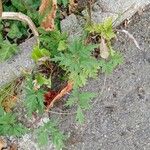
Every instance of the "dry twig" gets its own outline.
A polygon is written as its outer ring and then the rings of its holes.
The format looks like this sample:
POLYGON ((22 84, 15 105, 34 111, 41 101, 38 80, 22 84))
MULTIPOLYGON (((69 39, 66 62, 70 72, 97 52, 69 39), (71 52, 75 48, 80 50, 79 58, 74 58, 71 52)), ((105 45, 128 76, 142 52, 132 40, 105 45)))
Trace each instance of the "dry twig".
POLYGON ((132 40, 137 48, 141 50, 141 49, 137 41, 132 34, 128 32, 129 31, 122 29, 124 30, 116 30, 119 32, 125 33, 129 38, 130 39, 132 40))

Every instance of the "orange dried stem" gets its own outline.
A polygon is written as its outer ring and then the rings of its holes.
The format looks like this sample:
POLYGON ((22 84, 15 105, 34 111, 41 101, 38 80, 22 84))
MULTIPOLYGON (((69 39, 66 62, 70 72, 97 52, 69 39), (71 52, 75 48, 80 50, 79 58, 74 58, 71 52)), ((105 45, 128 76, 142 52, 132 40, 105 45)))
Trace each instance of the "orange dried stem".
POLYGON ((73 89, 73 82, 68 82, 67 86, 55 97, 51 103, 47 108, 46 111, 48 112, 51 107, 53 107, 54 103, 58 100, 64 96, 73 89))

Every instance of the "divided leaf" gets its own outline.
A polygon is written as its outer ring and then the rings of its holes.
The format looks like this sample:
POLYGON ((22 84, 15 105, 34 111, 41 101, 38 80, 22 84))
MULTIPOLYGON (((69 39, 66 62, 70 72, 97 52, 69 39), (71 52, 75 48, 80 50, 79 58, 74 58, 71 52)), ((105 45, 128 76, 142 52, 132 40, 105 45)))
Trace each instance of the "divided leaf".
POLYGON ((107 60, 100 60, 99 63, 100 67, 101 65, 102 72, 108 74, 112 73, 113 70, 119 65, 123 63, 123 58, 121 54, 116 52, 114 52, 110 59, 111 60, 105 61, 107 60))
POLYGON ((48 144, 49 139, 48 141, 50 135, 51 135, 51 139, 53 143, 56 147, 56 149, 60 150, 61 149, 64 147, 64 143, 65 137, 62 132, 60 132, 57 126, 58 126, 57 123, 51 120, 49 121, 42 126, 40 127, 36 130, 37 136, 37 140, 40 146, 45 146, 43 145, 48 144))
POLYGON ((36 112, 41 114, 42 113, 44 112, 44 97, 43 95, 44 91, 40 89, 36 90, 34 88, 34 84, 32 79, 31 77, 27 80, 26 87, 26 96, 25 105, 28 111, 28 115, 31 116, 32 116, 32 113, 36 112))
POLYGON ((64 53, 60 53, 60 55, 53 58, 52 61, 58 62, 61 67, 69 74, 69 80, 74 82, 74 86, 77 86, 82 87, 84 84, 85 86, 86 80, 90 77, 96 77, 97 73, 98 73, 99 65, 98 61, 93 57, 92 58, 91 53, 94 49, 95 48, 99 46, 93 44, 85 45, 83 40, 79 38, 80 39, 76 39, 70 44, 69 44, 67 49, 64 53))
POLYGON ((80 106, 77 108, 76 120, 78 122, 76 123, 83 124, 85 119, 84 115, 80 106))
POLYGON ((16 118, 13 114, 9 113, 6 113, 6 114, 0 117, 0 135, 5 135, 10 136, 14 135, 12 136, 18 136, 20 137, 21 135, 26 133, 27 131, 27 130, 22 124, 17 122, 16 118))
POLYGON ((33 60, 37 63, 39 60, 40 59, 44 57, 49 58, 50 56, 50 52, 49 51, 45 49, 41 49, 37 46, 36 48, 35 46, 32 52, 32 56, 31 54, 33 60))
POLYGON ((19 29, 17 25, 16 24, 12 24, 10 30, 7 35, 8 35, 8 37, 12 39, 19 38, 23 35, 22 34, 19 29))
POLYGON ((10 58, 14 55, 18 53, 17 52, 19 51, 18 45, 17 47, 17 44, 12 44, 7 40, 0 42, 0 61, 5 61, 5 60, 10 58))

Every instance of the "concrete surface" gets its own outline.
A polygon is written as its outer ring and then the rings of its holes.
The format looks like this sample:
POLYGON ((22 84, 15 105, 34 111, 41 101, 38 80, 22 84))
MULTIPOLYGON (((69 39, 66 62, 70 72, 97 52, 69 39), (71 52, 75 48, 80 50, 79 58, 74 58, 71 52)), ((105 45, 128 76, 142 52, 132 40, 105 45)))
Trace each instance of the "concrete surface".
POLYGON ((93 103, 93 109, 86 113, 86 118, 87 120, 83 126, 77 126, 74 122, 74 116, 67 117, 62 117, 64 121, 66 119, 61 126, 66 132, 70 132, 71 137, 69 139, 65 150, 150 150, 150 4, 145 11, 140 16, 136 14, 131 20, 131 21, 126 29, 132 34, 138 42, 142 50, 137 49, 132 41, 126 35, 122 34, 118 34, 118 41, 114 43, 114 48, 122 52, 124 56, 124 64, 120 66, 114 71, 112 75, 104 77, 101 73, 97 79, 98 80, 90 80, 86 87, 85 86, 84 90, 100 93, 94 100, 93 103), (106 81, 104 85, 104 83, 106 77, 106 81))
POLYGON ((0 63, 0 87, 7 83, 11 82, 14 79, 20 76, 22 72, 22 70, 26 70, 27 68, 27 70, 31 69, 34 65, 33 61, 31 59, 31 53, 32 49, 36 42, 34 38, 32 38, 26 41, 26 42, 21 44, 20 46, 21 52, 17 55, 13 57, 9 60, 2 63, 0 63))
MULTIPOLYGON (((96 1, 92 8, 93 9, 92 14, 92 21, 96 23, 100 23, 104 21, 107 18, 111 16, 114 22, 114 27, 118 25, 124 20, 131 17, 139 10, 143 8, 150 3, 150 0, 96 0, 96 1)), ((65 18, 67 19, 62 20, 61 25, 62 31, 66 32, 69 34, 70 38, 73 38, 75 36, 79 36, 82 34, 83 28, 86 22, 85 18, 87 18, 87 14, 85 9, 82 13, 83 15, 83 17, 79 16, 74 16, 76 15, 72 14, 69 16, 65 18)))

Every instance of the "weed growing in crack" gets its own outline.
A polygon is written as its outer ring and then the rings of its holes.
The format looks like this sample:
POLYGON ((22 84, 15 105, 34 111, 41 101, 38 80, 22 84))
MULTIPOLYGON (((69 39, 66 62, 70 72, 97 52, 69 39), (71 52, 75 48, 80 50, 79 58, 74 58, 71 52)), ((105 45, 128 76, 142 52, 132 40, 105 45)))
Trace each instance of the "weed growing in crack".
MULTIPOLYGON (((75 116, 75 120, 80 124, 85 123, 85 118, 84 111, 91 109, 91 100, 96 97, 96 93, 86 92, 81 92, 81 87, 85 86, 89 78, 95 78, 100 70, 103 73, 111 73, 116 66, 122 63, 122 58, 121 54, 113 50, 111 42, 111 39, 115 37, 115 34, 112 27, 112 20, 108 18, 104 23, 100 24, 91 24, 86 27, 87 37, 74 38, 72 41, 69 41, 67 35, 56 29, 52 31, 46 31, 49 29, 50 25, 54 25, 54 19, 51 24, 47 27, 46 30, 39 28, 39 32, 40 34, 39 38, 40 42, 39 45, 34 47, 32 53, 32 58, 36 64, 34 68, 30 74, 26 77, 26 81, 24 90, 26 94, 26 97, 24 102, 24 106, 27 110, 27 113, 31 119, 33 115, 40 116, 51 109, 55 102, 72 90, 70 95, 66 102, 65 106, 74 107, 76 108, 75 116), (65 81, 63 85, 57 90, 52 88, 54 83, 52 75, 57 72, 56 66, 61 68, 62 71, 65 75, 65 81), (99 37, 95 45, 87 40, 91 34, 99 37), (94 57, 92 54, 95 49, 98 49, 100 52, 100 57, 98 58, 94 57), (54 63, 56 67, 52 67, 52 63, 54 63)), ((37 136, 37 140, 40 146, 42 146, 48 143, 48 139, 50 138, 57 149, 61 149, 65 146, 64 142, 66 138, 63 133, 58 129, 59 123, 55 123, 57 122, 52 119, 47 120, 49 121, 43 123, 38 129, 34 128, 34 132, 35 132, 37 136)), ((17 119, 13 113, 14 112, 5 112, 2 103, 4 99, 0 99, 0 135, 9 135, 20 136, 26 133, 33 131, 32 129, 26 127, 20 123, 17 122, 17 119)), ((18 11, 20 10, 30 16, 34 21, 36 25, 40 26, 41 17, 37 11, 40 1, 33 2, 28 0, 24 2, 20 0, 12 0, 13 7, 11 9, 18 11)), ((0 33, 0 43, 4 43, 0 46, 2 53, 0 53, 0 57, 4 59, 9 58, 11 54, 17 51, 16 44, 11 44, 6 41, 4 41, 0 33), (5 46, 6 51, 2 52, 5 46), (10 48, 12 49, 10 55, 10 48)), ((20 28, 12 23, 9 24, 10 29, 7 33, 8 37, 12 40, 24 36, 24 29, 26 26, 20 28)), ((56 12, 56 11, 53 7, 53 10, 48 15, 53 20, 56 12)), ((67 6, 68 2, 67 0, 59 0, 59 4, 64 4, 62 5, 67 6)), ((11 10, 5 6, 5 10, 11 10)))

